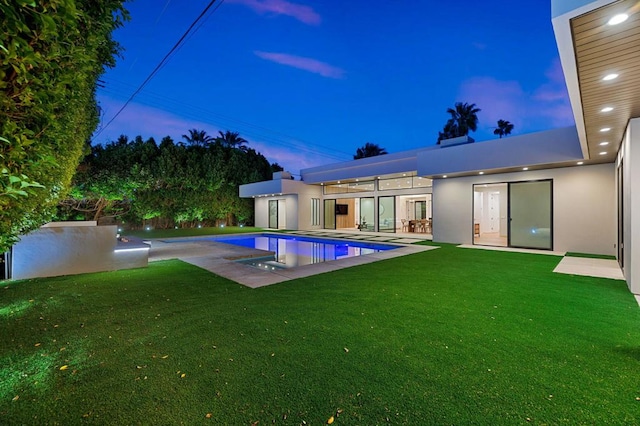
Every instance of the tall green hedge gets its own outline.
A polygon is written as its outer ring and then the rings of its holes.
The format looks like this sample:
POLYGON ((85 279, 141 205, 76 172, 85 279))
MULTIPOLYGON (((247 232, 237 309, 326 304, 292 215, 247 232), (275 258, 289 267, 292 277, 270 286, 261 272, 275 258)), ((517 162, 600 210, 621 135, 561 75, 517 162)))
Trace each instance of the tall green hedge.
POLYGON ((0 251, 7 249, 19 235, 38 227, 50 218, 60 197, 66 193, 87 141, 98 124, 98 109, 95 97, 97 80, 107 67, 114 66, 119 47, 112 37, 112 31, 121 25, 128 16, 121 0, 0 0, 0 251))

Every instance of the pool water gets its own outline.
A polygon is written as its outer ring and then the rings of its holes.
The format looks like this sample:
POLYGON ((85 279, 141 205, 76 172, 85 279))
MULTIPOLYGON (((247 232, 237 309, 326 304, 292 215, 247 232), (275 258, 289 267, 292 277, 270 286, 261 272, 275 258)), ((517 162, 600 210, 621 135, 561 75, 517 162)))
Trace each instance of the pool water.
POLYGON ((296 267, 351 257, 360 256, 395 249, 399 246, 361 242, 335 240, 296 236, 265 234, 255 235, 213 238, 212 241, 275 252, 275 256, 256 259, 246 259, 238 262, 269 270, 296 267))

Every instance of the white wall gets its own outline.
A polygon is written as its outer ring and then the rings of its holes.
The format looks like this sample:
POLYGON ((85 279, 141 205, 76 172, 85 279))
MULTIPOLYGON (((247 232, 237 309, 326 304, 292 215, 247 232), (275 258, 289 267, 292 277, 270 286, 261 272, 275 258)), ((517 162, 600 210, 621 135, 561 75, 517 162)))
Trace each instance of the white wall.
POLYGON ((616 167, 623 159, 623 209, 624 237, 624 247, 623 272, 630 290, 633 294, 640 294, 640 260, 638 255, 640 248, 640 117, 630 120, 625 133, 618 156, 616 167), (635 258, 632 254, 635 249, 635 258))
POLYGON ((133 244, 121 251, 117 251, 116 226, 87 226, 83 224, 76 226, 63 226, 59 225, 52 227, 44 227, 22 236, 19 242, 13 246, 12 255, 12 279, 20 279, 66 275, 143 267, 147 266, 148 260, 149 246, 142 244, 133 244))
MULTIPOLYGON (((311 185, 306 185, 302 182, 298 181, 282 180, 282 190, 288 193, 283 195, 257 197, 254 199, 255 217, 255 227, 269 228, 269 200, 279 200, 279 220, 285 219, 285 223, 280 223, 280 228, 284 228, 292 230, 307 230, 318 228, 311 225, 311 198, 321 198, 322 190, 321 186, 311 185), (283 201, 284 203, 284 216, 282 212, 283 201)), ((322 201, 320 208, 322 208, 322 201)))
POLYGON ((434 241, 471 244, 473 240, 473 184, 525 181, 530 180, 553 179, 554 250, 615 255, 616 233, 615 185, 614 164, 592 165, 502 174, 442 179, 435 179, 433 185, 433 207, 434 211, 433 228, 434 241))

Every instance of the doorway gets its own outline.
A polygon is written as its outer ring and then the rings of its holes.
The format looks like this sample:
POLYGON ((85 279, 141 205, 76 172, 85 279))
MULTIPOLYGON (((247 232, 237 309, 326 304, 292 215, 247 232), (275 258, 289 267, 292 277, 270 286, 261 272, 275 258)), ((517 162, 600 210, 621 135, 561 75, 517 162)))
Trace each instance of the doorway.
POLYGON ((624 273, 624 180, 623 167, 624 161, 622 158, 617 169, 617 183, 618 189, 617 193, 618 203, 617 202, 618 214, 617 251, 618 264, 624 273))
POLYGON ((286 229, 286 200, 269 200, 269 219, 268 224, 269 228, 274 229, 286 229))
POLYGON ((506 247, 508 244, 507 204, 508 196, 508 184, 504 183, 490 184, 474 185, 474 199, 473 222, 474 244, 506 247))
POLYGON ((477 184, 473 186, 473 243, 480 245, 551 250, 553 246, 552 189, 552 180, 530 181, 488 184, 477 184))

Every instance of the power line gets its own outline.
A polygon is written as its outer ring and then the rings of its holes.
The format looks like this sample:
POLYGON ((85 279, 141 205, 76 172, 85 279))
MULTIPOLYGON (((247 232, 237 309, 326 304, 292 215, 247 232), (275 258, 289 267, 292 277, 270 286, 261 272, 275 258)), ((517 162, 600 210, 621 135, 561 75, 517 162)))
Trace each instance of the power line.
MULTIPOLYGON (((168 61, 174 52, 178 50, 192 30, 202 18, 206 15, 209 10, 216 2, 216 0, 211 0, 209 3, 196 19, 194 20, 186 31, 176 43, 138 88, 134 92, 124 104, 116 113, 105 126, 100 129, 95 136, 96 137, 100 135, 122 112, 142 89, 147 85, 157 73, 168 61)), ((220 0, 218 4, 212 13, 215 13, 220 6, 225 0, 220 0)))
MULTIPOLYGON (((179 100, 170 97, 146 90, 137 101, 140 104, 163 109, 174 110, 176 106, 180 108, 180 117, 191 118, 210 124, 223 127, 229 127, 251 136, 260 138, 264 141, 273 143, 277 145, 303 150, 312 154, 340 161, 351 158, 352 154, 332 147, 324 146, 320 143, 308 141, 281 131, 256 124, 189 103, 184 103, 179 100), (211 120, 212 116, 216 119, 211 120)), ((107 87, 102 91, 117 96, 127 89, 128 83, 112 79, 107 82, 107 87)))

